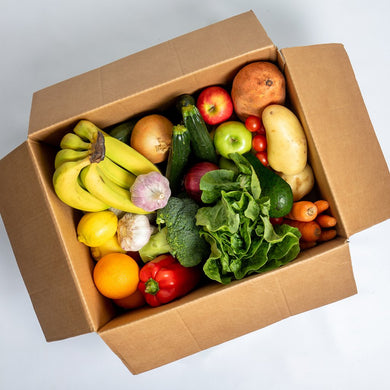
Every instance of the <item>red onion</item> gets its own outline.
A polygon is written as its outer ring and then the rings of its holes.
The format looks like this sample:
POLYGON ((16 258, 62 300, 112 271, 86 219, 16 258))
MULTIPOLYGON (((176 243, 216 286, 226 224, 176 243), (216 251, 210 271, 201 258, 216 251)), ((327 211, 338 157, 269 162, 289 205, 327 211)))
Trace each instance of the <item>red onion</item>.
POLYGON ((187 193, 191 198, 200 203, 201 203, 201 198, 202 192, 200 189, 200 181, 203 175, 208 172, 219 169, 218 165, 208 162, 199 162, 190 168, 186 175, 184 179, 184 186, 187 193))

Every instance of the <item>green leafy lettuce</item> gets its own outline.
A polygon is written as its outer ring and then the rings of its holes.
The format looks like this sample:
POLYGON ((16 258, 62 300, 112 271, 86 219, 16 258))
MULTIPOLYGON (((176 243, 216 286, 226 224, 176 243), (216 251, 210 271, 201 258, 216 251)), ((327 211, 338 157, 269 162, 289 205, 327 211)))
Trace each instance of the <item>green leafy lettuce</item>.
POLYGON ((196 224, 201 227, 200 233, 210 245, 211 253, 203 267, 204 272, 209 278, 225 284, 229 283, 234 279, 240 279, 250 274, 264 272, 281 266, 296 258, 300 250, 299 245, 300 234, 298 230, 285 224, 272 226, 269 217, 270 202, 269 197, 262 197, 259 179, 249 162, 242 156, 235 153, 230 156, 238 168, 238 173, 222 169, 209 172, 202 177, 200 184, 202 192, 202 201, 210 206, 200 208, 196 214, 196 224))

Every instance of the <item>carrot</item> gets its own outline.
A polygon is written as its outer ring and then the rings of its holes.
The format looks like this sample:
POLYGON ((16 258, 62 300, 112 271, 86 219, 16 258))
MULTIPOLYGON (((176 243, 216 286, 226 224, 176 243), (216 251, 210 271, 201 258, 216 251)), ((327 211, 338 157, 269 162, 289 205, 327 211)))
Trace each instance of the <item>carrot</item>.
POLYGON ((307 201, 298 201, 293 203, 292 209, 290 211, 286 216, 289 219, 298 221, 305 222, 313 221, 316 217, 318 213, 317 207, 313 202, 307 201))
POLYGON ((290 226, 298 228, 301 234, 301 240, 308 241, 317 241, 321 234, 321 228, 317 222, 313 221, 305 222, 293 220, 289 220, 287 219, 286 218, 285 223, 289 224, 290 226))
POLYGON ((335 217, 325 214, 321 214, 317 216, 316 221, 322 228, 326 228, 333 227, 336 225, 337 221, 335 217))
POLYGON ((319 214, 323 212, 329 208, 329 204, 328 201, 320 199, 320 200, 315 201, 314 203, 317 207, 318 213, 319 214))
POLYGON ((317 245, 317 241, 308 241, 300 240, 299 245, 300 245, 300 249, 303 250, 311 248, 317 245))
POLYGON ((335 229, 328 229, 326 230, 322 230, 322 231, 320 235, 318 240, 319 242, 328 241, 334 238, 335 238, 337 233, 335 229))

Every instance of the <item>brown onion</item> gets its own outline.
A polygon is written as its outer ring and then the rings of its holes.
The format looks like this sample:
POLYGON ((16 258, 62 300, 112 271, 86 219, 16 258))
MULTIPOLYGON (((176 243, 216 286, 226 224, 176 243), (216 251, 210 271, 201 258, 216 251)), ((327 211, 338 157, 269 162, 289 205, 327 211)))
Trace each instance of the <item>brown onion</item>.
POLYGON ((171 143, 173 124, 168 118, 158 114, 150 114, 152 115, 147 115, 137 121, 132 131, 130 145, 132 147, 147 158, 153 163, 160 163, 167 160, 171 143))

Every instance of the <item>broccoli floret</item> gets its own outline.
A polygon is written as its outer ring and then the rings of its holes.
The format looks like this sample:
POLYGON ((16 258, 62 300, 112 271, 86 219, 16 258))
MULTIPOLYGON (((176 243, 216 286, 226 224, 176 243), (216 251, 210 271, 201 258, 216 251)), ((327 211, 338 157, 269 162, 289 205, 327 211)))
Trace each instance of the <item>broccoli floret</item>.
POLYGON ((171 248, 167 241, 167 228, 165 227, 153 234, 150 238, 147 244, 139 250, 140 257, 145 263, 152 260, 156 257, 162 254, 171 253, 171 248))
POLYGON ((152 236, 149 242, 140 252, 142 258, 152 257, 169 252, 185 267, 189 267, 197 265, 208 258, 210 251, 210 246, 200 234, 200 227, 196 226, 195 216, 199 208, 195 201, 189 198, 183 198, 171 197, 165 207, 157 211, 157 215, 156 222, 159 226, 160 230, 152 236))

